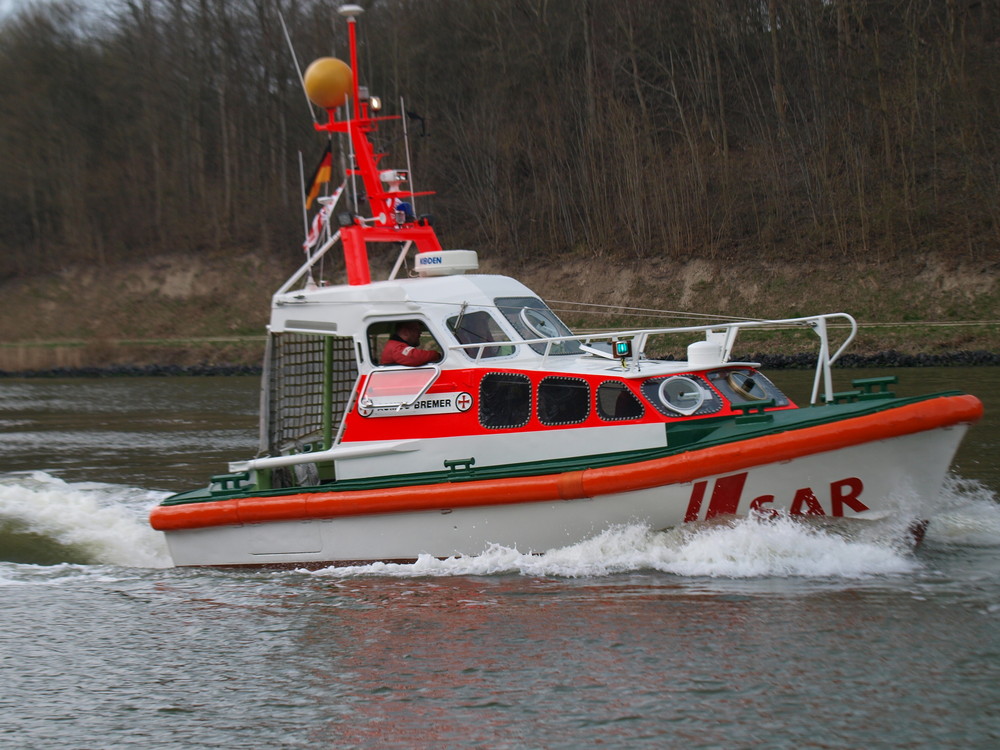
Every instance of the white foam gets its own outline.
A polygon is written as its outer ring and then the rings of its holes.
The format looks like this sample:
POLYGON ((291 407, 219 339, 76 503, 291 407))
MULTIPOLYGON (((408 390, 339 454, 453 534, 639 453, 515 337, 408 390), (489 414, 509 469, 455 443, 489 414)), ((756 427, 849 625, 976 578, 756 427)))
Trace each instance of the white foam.
MULTIPOLYGON (((478 555, 438 559, 424 555, 412 564, 383 563, 323 569, 315 574, 340 577, 367 576, 419 577, 423 576, 504 575, 579 577, 601 576, 643 570, 655 570, 678 575, 737 579, 769 577, 838 578, 848 579, 909 573, 921 566, 903 542, 904 523, 874 522, 852 526, 851 530, 817 527, 784 517, 772 519, 750 518, 724 524, 694 524, 663 532, 637 524, 609 529, 586 541, 536 555, 522 553, 515 548, 494 545, 478 555)), ((69 483, 41 471, 0 476, 0 518, 17 521, 27 530, 87 551, 89 563, 134 567, 170 567, 163 534, 148 527, 147 510, 162 498, 164 493, 99 483, 69 483)), ((927 533, 928 544, 1000 546, 1000 507, 995 493, 977 482, 949 476, 927 533)))
POLYGON ((442 560, 423 555, 413 564, 376 563, 371 565, 328 568, 313 574, 340 577, 371 575, 407 577, 428 576, 516 574, 533 576, 585 577, 651 569, 684 576, 745 578, 781 576, 856 578, 911 572, 920 566, 901 545, 853 540, 785 518, 770 519, 746 518, 729 524, 692 526, 666 532, 655 532, 642 525, 615 527, 580 543, 533 556, 496 544, 477 556, 458 556, 442 560))
POLYGON ((18 522, 27 531, 85 550, 91 563, 138 567, 166 567, 171 564, 162 533, 150 529, 146 516, 147 508, 163 497, 164 493, 99 483, 69 483, 41 471, 0 476, 0 518, 18 522))
POLYGON ((946 479, 939 501, 939 510, 931 517, 926 537, 929 543, 965 546, 987 547, 1000 546, 1000 501, 995 493, 980 482, 950 475, 946 479))

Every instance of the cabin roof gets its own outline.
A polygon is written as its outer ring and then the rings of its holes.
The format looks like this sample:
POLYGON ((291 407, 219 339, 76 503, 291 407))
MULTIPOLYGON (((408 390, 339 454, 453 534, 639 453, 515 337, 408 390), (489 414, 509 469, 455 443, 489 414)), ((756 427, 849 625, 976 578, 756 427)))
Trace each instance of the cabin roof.
POLYGON ((275 295, 272 305, 271 331, 311 329, 317 332, 352 335, 373 318, 406 315, 438 320, 457 312, 464 303, 473 308, 491 306, 497 297, 537 297, 528 287, 513 278, 497 275, 466 275, 396 279, 355 286, 345 285, 306 288, 275 295), (313 322, 315 326, 298 325, 304 322, 313 322))

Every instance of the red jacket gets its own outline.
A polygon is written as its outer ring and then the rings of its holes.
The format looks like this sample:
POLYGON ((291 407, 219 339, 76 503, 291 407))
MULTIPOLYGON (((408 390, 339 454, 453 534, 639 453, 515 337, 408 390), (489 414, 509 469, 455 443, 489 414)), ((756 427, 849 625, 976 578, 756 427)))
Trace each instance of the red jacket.
POLYGON ((442 356, 436 351, 424 350, 410 345, 404 341, 391 337, 382 351, 381 360, 381 365, 393 365, 420 366, 432 362, 438 361, 442 356))

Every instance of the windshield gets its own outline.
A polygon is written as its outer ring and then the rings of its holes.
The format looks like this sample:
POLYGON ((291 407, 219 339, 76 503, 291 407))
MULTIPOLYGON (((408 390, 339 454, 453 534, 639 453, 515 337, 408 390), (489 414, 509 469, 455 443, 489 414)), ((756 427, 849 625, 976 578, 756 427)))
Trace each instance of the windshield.
MULTIPOLYGON (((525 339, 555 338, 574 335, 565 325, 540 299, 533 297, 508 297, 495 299, 496 306, 520 335, 525 339)), ((568 355, 580 353, 579 343, 575 341, 562 341, 551 346, 549 353, 553 355, 568 355)), ((532 349, 538 353, 545 354, 546 343, 531 344, 532 349)))
MULTIPOLYGON (((447 319, 447 325, 460 344, 473 344, 499 342, 509 342, 508 337, 495 319, 487 311, 471 311, 447 319)), ((486 346, 479 348, 465 349, 464 353, 472 359, 505 356, 513 353, 515 348, 511 345, 502 345, 498 346, 486 346)))

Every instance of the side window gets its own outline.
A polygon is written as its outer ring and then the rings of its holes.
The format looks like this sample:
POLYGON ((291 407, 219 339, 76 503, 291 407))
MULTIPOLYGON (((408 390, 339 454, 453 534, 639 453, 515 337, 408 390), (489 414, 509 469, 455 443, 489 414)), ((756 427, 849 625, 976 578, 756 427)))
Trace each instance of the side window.
POLYGON ((639 400, 627 387, 622 381, 605 381, 598 387, 596 403, 599 416, 605 420, 626 420, 642 418, 644 412, 644 408, 639 400))
POLYGON ((558 425, 580 423, 588 418, 590 404, 590 391, 587 382, 581 379, 564 377, 546 377, 539 383, 537 395, 537 410, 539 421, 546 425, 558 425))
POLYGON ((392 332, 394 325, 394 321, 379 321, 369 326, 367 330, 367 335, 369 354, 371 364, 379 366, 381 353, 385 346, 392 332))
POLYGON ((479 415, 481 424, 485 427, 496 429, 523 427, 529 420, 531 412, 531 382, 526 376, 513 373, 490 373, 484 376, 480 384, 479 397, 479 415))
MULTIPOLYGON (((370 324, 367 329, 367 338, 369 357, 371 364, 378 366, 381 362, 382 353, 401 320, 382 320, 370 324)), ((443 352, 437 341, 422 322, 419 323, 421 329, 417 348, 422 350, 443 352)))
MULTIPOLYGON (((453 333, 460 344, 473 344, 497 342, 509 342, 508 338, 495 319, 487 311, 474 311, 452 317, 447 320, 448 329, 453 333)), ((514 346, 509 344, 477 348, 465 349, 464 353, 471 359, 496 357, 509 355, 514 352, 514 346)))
POLYGON ((709 379, 732 404, 740 404, 764 400, 773 399, 777 406, 784 406, 790 403, 788 399, 772 382, 759 372, 746 368, 717 370, 708 374, 709 379))
MULTIPOLYGON (((493 300, 499 310, 515 329, 520 336, 527 339, 554 338, 564 336, 572 336, 572 333, 562 322, 540 299, 533 297, 506 297, 493 300)), ((550 354, 555 355, 580 354, 580 350, 578 341, 564 341, 550 346, 550 354)), ((546 349, 546 344, 532 344, 530 348, 542 355, 546 349)))

